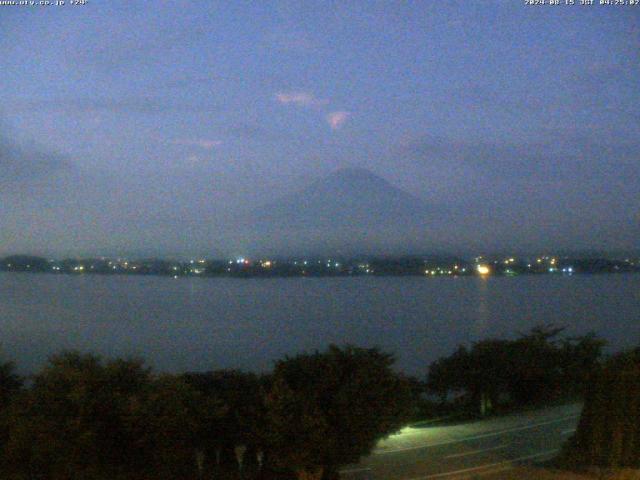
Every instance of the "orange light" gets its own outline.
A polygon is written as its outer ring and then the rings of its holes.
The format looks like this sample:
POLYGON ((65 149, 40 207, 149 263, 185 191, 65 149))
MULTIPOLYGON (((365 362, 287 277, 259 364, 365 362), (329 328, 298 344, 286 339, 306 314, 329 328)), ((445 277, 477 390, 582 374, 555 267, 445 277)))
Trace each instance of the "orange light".
POLYGON ((481 275, 486 275, 490 274, 490 268, 486 265, 477 265, 477 272, 481 275))

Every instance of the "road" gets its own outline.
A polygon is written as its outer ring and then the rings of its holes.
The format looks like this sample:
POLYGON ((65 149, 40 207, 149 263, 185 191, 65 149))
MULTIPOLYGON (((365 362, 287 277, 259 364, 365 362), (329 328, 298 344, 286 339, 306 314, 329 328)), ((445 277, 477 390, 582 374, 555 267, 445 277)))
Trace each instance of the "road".
POLYGON ((581 404, 571 404, 484 420, 448 426, 420 426, 408 427, 379 443, 373 453, 358 464, 345 467, 341 471, 341 478, 345 480, 415 480, 475 478, 512 468, 519 464, 531 464, 549 459, 555 455, 561 446, 575 430, 581 409, 581 404))

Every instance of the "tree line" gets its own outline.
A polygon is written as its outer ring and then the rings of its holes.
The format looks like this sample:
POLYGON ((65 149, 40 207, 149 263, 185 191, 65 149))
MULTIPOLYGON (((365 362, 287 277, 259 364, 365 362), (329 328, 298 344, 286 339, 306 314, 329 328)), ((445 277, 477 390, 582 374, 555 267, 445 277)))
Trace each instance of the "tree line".
POLYGON ((292 478, 308 479, 336 478, 338 466, 353 462, 370 452, 378 439, 400 428, 411 415, 414 399, 409 380, 392 369, 393 356, 375 349, 331 346, 327 351, 288 357, 277 362, 269 376, 235 371, 220 371, 174 375, 155 374, 140 361, 123 359, 104 360, 95 355, 65 352, 52 356, 46 366, 26 382, 16 375, 12 364, 6 362, 0 369, 0 417, 1 469, 7 478, 79 479, 208 478, 292 478))
MULTIPOLYGON (((490 339, 460 347, 449 356, 431 363, 424 382, 395 371, 393 356, 378 349, 330 346, 326 351, 296 355, 279 360, 267 375, 231 370, 170 374, 155 373, 139 359, 106 359, 90 354, 63 352, 53 356, 39 372, 25 379, 16 374, 13 363, 0 364, 0 468, 8 479, 136 479, 157 478, 336 479, 341 466, 355 462, 372 451, 378 441, 413 420, 421 419, 435 404, 448 411, 487 415, 494 409, 544 404, 556 400, 581 397, 585 391, 606 397, 608 386, 596 387, 594 381, 612 371, 603 357, 604 342, 593 334, 572 338, 561 336, 563 329, 540 326, 514 339, 490 339)), ((588 412, 608 403, 590 401, 588 412)), ((584 434, 578 444, 591 445, 584 434)))
POLYGON ((559 461, 571 467, 595 466, 603 468, 617 468, 621 467, 640 468, 640 347, 630 351, 617 354, 606 362, 595 371, 585 393, 585 402, 580 420, 575 434, 564 447, 559 461))
MULTIPOLYGON (((252 261, 244 258, 230 260, 224 259, 173 260, 156 258, 136 259, 81 258, 49 259, 32 255, 12 255, 0 259, 0 272, 29 272, 33 273, 123 275, 184 276, 209 277, 218 276, 242 278, 318 276, 362 276, 366 275, 387 276, 472 276, 478 274, 475 262, 452 256, 415 256, 381 257, 357 256, 353 258, 342 258, 334 256, 328 258, 309 258, 305 260, 288 259, 284 258, 252 261)), ((566 257, 554 258, 545 257, 544 262, 523 259, 489 260, 487 266, 492 275, 542 274, 559 273, 572 274, 627 273, 640 272, 640 263, 631 259, 585 258, 566 257)))
POLYGON ((456 405, 461 409, 484 414, 498 407, 517 407, 547 403, 551 401, 581 397, 587 386, 591 375, 602 360, 605 342, 593 333, 578 337, 564 337, 560 335, 565 328, 550 326, 538 326, 514 339, 489 339, 476 342, 469 347, 462 344, 452 355, 433 362, 428 369, 427 391, 439 398, 441 404, 456 405))

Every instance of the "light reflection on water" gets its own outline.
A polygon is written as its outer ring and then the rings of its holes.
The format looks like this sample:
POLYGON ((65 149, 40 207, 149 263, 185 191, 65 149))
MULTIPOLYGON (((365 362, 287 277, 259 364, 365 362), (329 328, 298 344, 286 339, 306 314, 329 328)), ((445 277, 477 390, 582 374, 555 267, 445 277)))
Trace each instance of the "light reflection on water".
POLYGON ((481 338, 488 334, 487 330, 489 326, 489 304, 488 299, 489 292, 487 283, 489 279, 486 277, 481 277, 476 283, 477 287, 476 292, 478 300, 477 309, 477 317, 473 325, 473 333, 476 338, 481 338))
POLYGON ((89 350, 108 355, 140 355, 158 369, 172 371, 223 368, 269 369, 275 359, 302 351, 325 347, 330 343, 351 343, 363 346, 379 346, 396 354, 399 367, 412 374, 424 375, 429 362, 452 351, 458 344, 493 336, 512 336, 542 322, 568 326, 568 334, 581 334, 593 330, 608 340, 613 350, 640 343, 640 275, 538 276, 471 278, 405 278, 177 279, 158 277, 91 276, 62 276, 27 274, 0 274, 0 352, 18 363, 22 373, 40 367, 48 355, 65 347, 89 350))

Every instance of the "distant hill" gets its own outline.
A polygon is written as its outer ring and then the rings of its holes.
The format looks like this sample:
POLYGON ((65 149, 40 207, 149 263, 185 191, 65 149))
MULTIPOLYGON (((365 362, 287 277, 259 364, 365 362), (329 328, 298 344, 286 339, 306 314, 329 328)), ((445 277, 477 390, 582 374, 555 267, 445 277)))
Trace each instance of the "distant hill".
POLYGON ((440 213, 419 198, 408 193, 369 171, 361 168, 344 168, 316 181, 300 191, 282 197, 274 202, 253 211, 250 220, 250 230, 257 233, 263 244, 267 243, 279 250, 281 246, 289 246, 297 250, 303 249, 308 252, 332 249, 346 253, 360 249, 364 251, 395 251, 420 247, 427 233, 427 227, 439 222, 440 213))
POLYGON ((0 270, 6 270, 10 269, 14 271, 44 271, 49 270, 49 263, 46 258, 30 255, 11 255, 0 260, 0 270))
POLYGON ((283 197, 276 201, 255 211, 256 218, 262 223, 276 223, 282 227, 323 228, 377 228, 388 225, 426 220, 428 211, 426 203, 414 196, 394 186, 387 181, 365 169, 357 168, 345 168, 317 181, 300 191, 283 197))

